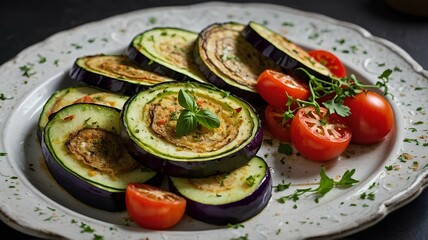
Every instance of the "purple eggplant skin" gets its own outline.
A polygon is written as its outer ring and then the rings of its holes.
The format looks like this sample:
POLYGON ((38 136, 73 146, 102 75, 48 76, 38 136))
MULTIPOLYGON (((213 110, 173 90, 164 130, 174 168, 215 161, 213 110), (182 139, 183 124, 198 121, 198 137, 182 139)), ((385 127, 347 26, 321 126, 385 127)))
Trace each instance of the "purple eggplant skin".
MULTIPOLYGON (((117 212, 126 210, 125 199, 125 191, 117 192, 111 192, 97 187, 89 183, 83 179, 73 174, 72 172, 68 171, 57 162, 49 150, 42 135, 41 147, 44 158, 49 171, 58 184, 78 200, 86 204, 95 208, 111 212, 117 212)), ((159 173, 144 183, 159 186, 163 180, 164 176, 159 173)))
POLYGON ((278 65, 283 69, 283 71, 300 79, 308 81, 309 79, 308 75, 303 72, 298 68, 303 68, 307 70, 311 74, 318 78, 327 80, 331 80, 331 78, 318 72, 313 69, 306 66, 304 64, 290 56, 275 46, 270 42, 254 30, 251 26, 251 24, 247 24, 241 33, 241 34, 245 39, 265 56, 271 59, 278 65))
POLYGON ((137 65, 146 70, 154 72, 164 76, 166 76, 173 79, 177 81, 191 81, 198 82, 200 81, 196 80, 189 76, 185 74, 175 71, 174 70, 157 63, 148 58, 141 53, 139 51, 136 47, 134 47, 132 41, 129 45, 126 50, 126 55, 137 64, 137 65))
POLYGON ((151 86, 145 85, 140 85, 129 82, 122 80, 98 74, 87 70, 81 67, 74 63, 69 73, 70 78, 76 81, 80 82, 102 89, 130 96, 142 90, 149 88, 151 86))
POLYGON ((168 185, 170 191, 182 196, 186 199, 186 214, 200 221, 212 224, 219 225, 235 224, 243 222, 255 216, 265 208, 271 199, 272 191, 272 179, 269 167, 267 167, 265 177, 261 182, 258 188, 250 195, 241 200, 238 201, 220 205, 210 205, 197 202, 187 198, 179 193, 178 189, 174 185, 172 181, 168 177, 168 185))

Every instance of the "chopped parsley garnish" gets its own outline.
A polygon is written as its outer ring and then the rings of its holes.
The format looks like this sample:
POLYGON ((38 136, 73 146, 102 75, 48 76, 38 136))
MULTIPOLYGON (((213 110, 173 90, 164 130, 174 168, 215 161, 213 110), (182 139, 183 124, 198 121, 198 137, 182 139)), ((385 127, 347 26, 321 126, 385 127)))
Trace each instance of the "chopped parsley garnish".
POLYGON ((290 26, 290 27, 294 26, 294 23, 290 22, 284 22, 283 21, 282 26, 290 26))
POLYGON ((245 236, 241 236, 237 238, 233 238, 230 240, 248 240, 248 234, 243 235, 245 236))
POLYGON ((320 35, 320 34, 316 32, 312 34, 307 37, 312 40, 317 39, 320 35))
POLYGON ((389 80, 390 74, 391 76, 392 71, 391 69, 387 69, 383 71, 382 74, 378 76, 378 79, 382 80, 376 83, 376 86, 385 88, 384 89, 384 95, 388 95, 388 88, 387 83, 389 80))
POLYGON ((2 92, 0 95, 0 100, 9 100, 14 98, 12 97, 6 97, 2 92))
POLYGON ((417 132, 417 129, 415 128, 406 128, 412 132, 417 132))
POLYGON ((39 58, 39 59, 38 63, 41 64, 45 63, 47 59, 45 59, 47 58, 39 54, 37 55, 39 58))
POLYGON ((292 155, 293 151, 292 147, 288 144, 283 144, 281 143, 278 148, 278 152, 282 154, 291 155, 292 155))
POLYGON ((373 182, 369 187, 368 189, 371 189, 375 187, 377 183, 375 182, 373 182))
POLYGON ((27 63, 27 64, 20 67, 18 68, 21 70, 22 74, 22 76, 28 77, 28 78, 34 75, 35 74, 37 73, 33 71, 34 64, 30 63, 27 63))
POLYGON ((405 138, 403 141, 403 142, 408 143, 416 143, 416 145, 419 145, 419 141, 417 139, 405 138))
POLYGON ((89 233, 93 233, 95 230, 88 225, 82 222, 80 226, 81 230, 81 233, 85 233, 83 232, 89 233))
POLYGON ((340 39, 336 40, 337 43, 341 45, 343 45, 344 44, 346 40, 344 39, 340 39))
POLYGON ((148 21, 149 21, 150 24, 156 24, 157 22, 157 18, 155 17, 150 17, 148 21))
POLYGON ((255 183, 255 177, 252 175, 251 175, 247 177, 245 181, 248 186, 250 187, 254 185, 255 183))
POLYGON ((311 192, 315 191, 311 188, 307 188, 305 189, 296 189, 294 193, 289 195, 284 196, 277 199, 278 202, 280 203, 284 203, 289 200, 291 200, 295 202, 298 200, 299 200, 299 196, 305 194, 303 193, 311 192))
POLYGON ((373 192, 368 193, 368 194, 365 192, 363 192, 360 196, 360 198, 364 200, 364 199, 373 200, 371 201, 375 200, 375 193, 373 192))
POLYGON ((278 184, 278 185, 272 187, 276 190, 274 191, 277 192, 283 191, 287 189, 291 186, 291 182, 287 183, 286 184, 284 180, 281 181, 283 182, 278 184))
POLYGON ((401 162, 405 162, 412 159, 413 158, 410 154, 406 153, 402 153, 404 154, 400 154, 397 159, 401 162))
POLYGON ((77 49, 81 49, 83 47, 80 45, 75 43, 71 43, 73 44, 69 44, 76 49, 77 51, 77 49))
POLYGON ((242 223, 232 224, 228 223, 230 224, 227 224, 227 228, 233 229, 244 228, 245 227, 242 223))
POLYGON ((93 239, 94 240, 103 240, 104 238, 104 236, 96 234, 92 235, 94 236, 93 239))
POLYGON ((356 53, 358 49, 358 47, 354 45, 353 45, 351 46, 350 47, 350 48, 352 52, 352 53, 356 53))

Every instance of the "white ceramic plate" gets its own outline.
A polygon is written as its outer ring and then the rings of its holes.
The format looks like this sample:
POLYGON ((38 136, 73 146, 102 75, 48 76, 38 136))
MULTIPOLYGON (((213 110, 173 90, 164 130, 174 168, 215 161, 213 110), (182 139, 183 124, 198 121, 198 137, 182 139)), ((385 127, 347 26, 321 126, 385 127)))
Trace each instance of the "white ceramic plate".
POLYGON ((377 222, 394 209, 401 206, 419 194, 426 185, 428 172, 427 102, 428 74, 407 53, 388 41, 374 37, 360 27, 323 16, 294 10, 286 7, 263 4, 229 4, 212 2, 198 5, 149 9, 129 13, 88 24, 57 34, 23 51, 0 68, 0 93, 3 99, 0 103, 0 136, 0 193, 1 219, 11 226, 27 233, 42 237, 62 237, 74 239, 92 239, 96 236, 101 236, 105 239, 200 239, 232 239, 246 236, 251 239, 293 239, 315 237, 339 237, 356 232, 377 222), (43 104, 55 90, 76 84, 68 78, 68 71, 76 58, 88 54, 122 52, 135 35, 149 28, 160 26, 180 27, 195 31, 199 31, 210 23, 232 21, 246 23, 251 20, 263 23, 304 47, 334 51, 360 80, 375 83, 379 75, 386 69, 394 69, 390 79, 389 88, 394 97, 390 102, 395 111, 396 125, 392 133, 382 143, 372 146, 351 146, 344 156, 327 163, 311 162, 294 155, 290 157, 277 152, 278 143, 264 144, 259 154, 265 158, 273 170, 274 186, 283 180, 293 184, 291 188, 282 192, 274 192, 270 203, 259 215, 243 223, 244 227, 233 229, 205 224, 187 217, 173 229, 162 231, 151 231, 141 228, 130 222, 126 212, 111 213, 94 209, 77 201, 56 183, 47 170, 42 157, 36 134, 36 124, 43 104), (313 196, 303 194, 297 202, 289 201, 282 205, 276 201, 279 197, 293 193, 295 189, 318 186, 320 166, 326 166, 327 175, 336 179, 348 169, 357 169, 354 178, 360 180, 359 185, 346 189, 334 189, 316 203, 313 196), (363 193, 374 195, 374 200, 360 198, 363 193), (81 231, 90 226, 93 232, 81 231), (387 170, 391 165, 394 170, 387 170))

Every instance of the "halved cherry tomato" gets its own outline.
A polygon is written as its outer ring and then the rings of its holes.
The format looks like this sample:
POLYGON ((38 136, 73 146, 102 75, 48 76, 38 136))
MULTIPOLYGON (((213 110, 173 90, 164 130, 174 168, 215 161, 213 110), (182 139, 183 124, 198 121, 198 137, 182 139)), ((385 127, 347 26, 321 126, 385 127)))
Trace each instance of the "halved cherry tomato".
POLYGON ((331 114, 326 117, 327 109, 321 107, 319 113, 317 113, 314 107, 306 107, 298 110, 293 119, 290 128, 291 139, 294 145, 301 155, 308 159, 318 161, 325 161, 334 159, 344 152, 350 142, 352 134, 351 129, 347 127, 343 119, 335 114, 331 114))
POLYGON ((310 50, 312 51, 308 51, 308 54, 316 60, 328 68, 333 75, 339 78, 342 78, 346 76, 346 69, 344 65, 337 56, 336 57, 333 53, 323 50, 310 50))
POLYGON ((392 129, 395 121, 393 111, 387 100, 382 96, 372 91, 368 91, 355 95, 357 96, 345 98, 344 104, 350 108, 351 113, 352 114, 345 118, 346 123, 352 129, 352 137, 351 142, 358 144, 369 144, 381 141, 392 129))
POLYGON ((287 142, 291 142, 290 131, 291 119, 284 121, 283 120, 282 115, 284 111, 280 109, 274 107, 270 105, 268 105, 265 109, 265 115, 266 125, 269 131, 274 138, 280 140, 278 141, 287 142))
POLYGON ((182 197, 167 191, 160 188, 141 183, 131 183, 127 185, 125 197, 126 208, 132 220, 142 227, 153 229, 165 229, 173 226, 181 220, 184 214, 186 206, 186 200, 182 197))
POLYGON ((256 88, 258 92, 265 101, 270 105, 277 107, 285 107, 288 100, 288 95, 296 99, 306 100, 309 96, 309 88, 307 84, 291 76, 278 71, 270 70, 264 70, 259 76, 257 81, 256 88))

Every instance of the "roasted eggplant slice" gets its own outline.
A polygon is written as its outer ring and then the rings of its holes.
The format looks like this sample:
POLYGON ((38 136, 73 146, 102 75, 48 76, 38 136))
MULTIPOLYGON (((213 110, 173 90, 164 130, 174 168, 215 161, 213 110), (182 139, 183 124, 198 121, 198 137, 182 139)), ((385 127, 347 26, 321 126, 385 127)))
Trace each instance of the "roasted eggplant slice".
POLYGON ((256 86, 258 76, 266 69, 274 69, 280 71, 280 67, 274 64, 272 60, 264 56, 243 38, 240 32, 244 29, 245 25, 234 22, 229 22, 225 23, 216 23, 210 25, 200 32, 195 49, 195 58, 198 66, 209 82, 220 88, 231 92, 252 103, 258 103, 262 102, 261 98, 257 93, 255 86, 256 86))
POLYGON ((45 127, 42 142, 42 151, 49 171, 57 182, 62 187, 78 200, 96 208, 109 211, 120 211, 125 209, 125 197, 126 185, 131 182, 146 182, 159 185, 161 181, 161 175, 143 166, 134 160, 125 150, 119 134, 120 111, 118 109, 96 104, 77 103, 65 107, 54 114, 45 127))
MULTIPOLYGON (((193 82, 171 82, 157 85, 149 89, 136 94, 127 101, 122 112, 122 128, 121 135, 130 154, 144 165, 156 171, 170 176, 185 177, 204 177, 230 171, 239 167, 246 163, 257 153, 261 146, 263 134, 259 117, 254 108, 245 101, 216 88, 212 85, 193 82), (200 126, 194 131, 182 136, 177 136, 177 124, 184 109, 178 102, 178 97, 180 89, 193 96, 197 104, 196 108, 200 109, 209 110, 214 113, 220 121, 220 127, 212 129, 200 126)), ((191 123, 190 119, 187 123, 191 123)))
POLYGON ((140 66, 145 69, 167 76, 178 81, 188 81, 207 82, 203 75, 195 64, 193 54, 193 48, 197 37, 197 33, 177 28, 153 28, 142 33, 136 36, 128 47, 127 52, 128 57, 136 62, 140 66))
POLYGON ((38 127, 37 134, 40 140, 45 127, 49 120, 49 116, 58 111, 64 107, 76 103, 93 103, 112 107, 117 108, 121 110, 128 97, 123 95, 110 92, 106 92, 100 89, 94 87, 88 86, 77 86, 61 89, 51 95, 51 96, 44 105, 38 121, 38 127))
POLYGON ((275 63, 283 68, 285 72, 293 75, 302 76, 306 75, 296 69, 301 67, 304 68, 314 75, 321 78, 329 79, 332 74, 325 66, 318 62, 313 58, 303 49, 285 37, 275 32, 263 25, 250 21, 242 32, 242 35, 247 41, 264 55, 272 59, 275 63))
POLYGON ((81 82, 110 91, 121 93, 127 95, 132 95, 139 91, 161 82, 174 81, 171 79, 163 76, 156 73, 145 70, 139 67, 131 60, 125 56, 121 55, 92 55, 78 58, 70 71, 70 77, 75 80, 81 82))
POLYGON ((239 168, 230 172, 205 178, 183 178, 169 177, 169 186, 171 191, 181 195, 187 200, 186 213, 190 216, 201 221, 213 224, 222 225, 239 223, 249 219, 255 216, 265 208, 271 198, 272 182, 270 171, 268 166, 262 158, 256 156, 246 164, 239 168))

